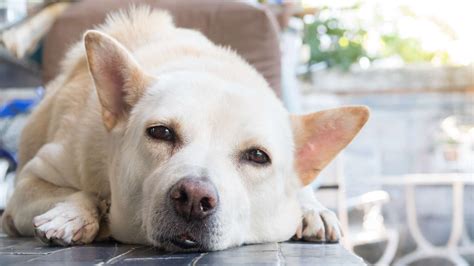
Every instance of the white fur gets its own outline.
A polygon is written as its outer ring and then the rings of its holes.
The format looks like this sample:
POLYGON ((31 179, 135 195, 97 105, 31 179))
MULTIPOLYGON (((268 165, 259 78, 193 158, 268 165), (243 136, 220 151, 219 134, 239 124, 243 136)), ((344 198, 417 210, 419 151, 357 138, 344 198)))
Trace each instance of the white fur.
POLYGON ((90 215, 90 213, 82 208, 71 203, 58 203, 55 207, 43 214, 35 217, 33 220, 34 225, 37 230, 45 234, 45 238, 50 239, 59 239, 66 243, 89 243, 93 241, 99 230, 99 224, 97 218, 90 215))

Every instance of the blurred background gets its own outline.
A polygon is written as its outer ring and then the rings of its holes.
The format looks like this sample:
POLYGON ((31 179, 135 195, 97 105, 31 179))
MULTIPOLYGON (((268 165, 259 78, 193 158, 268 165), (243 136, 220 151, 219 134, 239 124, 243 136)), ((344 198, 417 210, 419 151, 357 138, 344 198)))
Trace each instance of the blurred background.
MULTIPOLYGON (((308 0, 292 1, 230 1, 254 6, 264 11, 269 21, 274 24, 278 37, 275 51, 280 59, 271 66, 278 69, 278 84, 275 89, 291 112, 300 113, 351 104, 363 104, 371 107, 372 115, 367 125, 355 140, 317 179, 313 186, 322 202, 336 211, 346 232, 343 244, 371 264, 384 265, 474 265, 474 245, 471 239, 474 234, 474 61, 474 1, 460 0, 403 0, 395 1, 373 0, 308 0)), ((50 60, 52 34, 68 35, 68 29, 82 25, 76 12, 79 1, 0 0, 0 210, 4 205, 12 189, 19 132, 29 113, 40 100, 47 81, 54 77, 50 60)), ((236 29, 252 22, 243 19, 232 22, 236 29)), ((182 4, 173 6, 173 10, 186 8, 186 1, 176 1, 182 4)), ((221 5, 227 1, 205 1, 209 5, 221 5)), ((268 33, 255 29, 255 38, 268 33)), ((217 20, 215 27, 228 27, 217 20)), ((257 58, 259 49, 250 49, 257 58)), ((67 47, 71 38, 60 45, 67 47)), ((147 3, 171 2, 156 0, 147 3)), ((251 43, 253 36, 244 41, 251 43)), ((224 36, 233 34, 230 29, 224 36)))

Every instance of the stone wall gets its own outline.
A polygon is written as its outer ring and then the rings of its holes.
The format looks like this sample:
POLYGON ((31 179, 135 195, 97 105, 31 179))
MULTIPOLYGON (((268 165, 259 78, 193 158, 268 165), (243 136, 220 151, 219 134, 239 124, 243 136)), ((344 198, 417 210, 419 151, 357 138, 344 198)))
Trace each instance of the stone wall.
POLYGON ((424 90, 437 91, 468 87, 474 86, 474 79, 473 75, 474 69, 474 65, 466 66, 436 67, 425 65, 419 65, 402 68, 391 69, 383 68, 377 68, 365 70, 357 69, 350 72, 343 72, 339 70, 329 70, 325 69, 313 72, 311 76, 312 80, 312 85, 308 91, 316 90, 322 92, 338 92, 355 93, 367 91, 378 92, 392 91, 396 90, 403 91, 415 91, 424 90))

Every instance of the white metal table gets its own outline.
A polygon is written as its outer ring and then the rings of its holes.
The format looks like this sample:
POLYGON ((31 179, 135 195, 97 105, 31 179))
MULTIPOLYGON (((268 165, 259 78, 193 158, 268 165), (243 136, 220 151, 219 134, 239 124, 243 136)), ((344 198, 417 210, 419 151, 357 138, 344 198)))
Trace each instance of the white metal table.
POLYGON ((457 265, 469 265, 461 255, 468 254, 474 254, 474 245, 468 234, 464 221, 464 189, 465 185, 474 185, 474 173, 450 173, 448 174, 412 174, 408 175, 383 177, 381 184, 391 186, 404 186, 406 190, 405 196, 406 198, 406 210, 408 226, 409 230, 417 245, 417 249, 397 260, 393 265, 407 265, 413 262, 421 259, 437 257, 449 260, 457 265), (439 246, 435 246, 426 239, 421 232, 417 219, 417 212, 415 204, 415 187, 418 186, 452 186, 452 202, 453 206, 452 219, 452 225, 449 240, 445 245, 439 246))

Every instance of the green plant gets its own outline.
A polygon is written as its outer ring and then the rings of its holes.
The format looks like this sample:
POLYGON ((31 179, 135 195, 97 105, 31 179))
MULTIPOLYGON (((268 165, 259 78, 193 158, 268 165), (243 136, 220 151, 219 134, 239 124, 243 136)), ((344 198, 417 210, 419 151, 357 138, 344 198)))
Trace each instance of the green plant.
POLYGON ((327 67, 337 67, 347 71, 355 61, 356 63, 361 57, 368 56, 362 44, 367 31, 363 29, 352 30, 343 26, 339 19, 335 18, 322 19, 316 16, 316 20, 312 23, 306 24, 304 34, 304 41, 310 48, 310 54, 309 65, 322 62, 326 63, 327 67))
POLYGON ((425 51, 422 47, 420 41, 414 38, 402 38, 396 34, 391 34, 389 35, 383 35, 381 39, 383 46, 380 57, 387 57, 391 56, 396 55, 400 56, 404 62, 408 63, 429 62, 433 61, 436 57, 441 63, 446 63, 450 60, 447 52, 443 51, 439 51, 433 52, 425 51))
MULTIPOLYGON (((379 46, 375 53, 372 49, 370 55, 366 49, 369 37, 368 31, 365 27, 371 27, 372 34, 377 28, 377 24, 386 23, 383 16, 379 14, 375 9, 373 15, 375 20, 366 19, 365 23, 361 23, 356 17, 361 5, 355 5, 351 7, 332 9, 328 7, 322 7, 314 16, 314 20, 305 24, 303 42, 309 46, 310 52, 309 65, 323 63, 329 68, 338 68, 345 71, 349 70, 352 65, 358 62, 362 58, 371 61, 382 59, 395 56, 399 58, 406 63, 435 62, 445 64, 450 62, 449 54, 445 51, 426 51, 423 47, 420 40, 415 37, 401 37, 397 29, 397 21, 391 22, 394 29, 392 32, 384 33, 376 36, 379 46)), ((408 16, 416 18, 416 15, 409 13, 407 8, 400 8, 403 12, 403 16, 408 16)))

